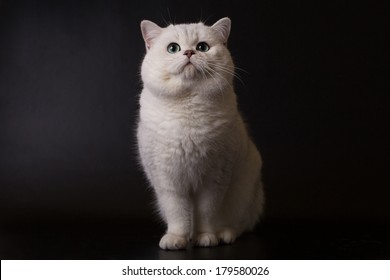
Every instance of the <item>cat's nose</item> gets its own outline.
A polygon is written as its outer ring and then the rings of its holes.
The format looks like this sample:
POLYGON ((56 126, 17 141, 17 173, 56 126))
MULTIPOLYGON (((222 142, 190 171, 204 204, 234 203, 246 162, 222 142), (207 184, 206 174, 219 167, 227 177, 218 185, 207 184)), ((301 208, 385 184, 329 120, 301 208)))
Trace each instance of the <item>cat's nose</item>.
POLYGON ((195 55, 195 51, 191 50, 186 50, 185 52, 184 50, 184 55, 186 55, 189 59, 194 53, 195 55))

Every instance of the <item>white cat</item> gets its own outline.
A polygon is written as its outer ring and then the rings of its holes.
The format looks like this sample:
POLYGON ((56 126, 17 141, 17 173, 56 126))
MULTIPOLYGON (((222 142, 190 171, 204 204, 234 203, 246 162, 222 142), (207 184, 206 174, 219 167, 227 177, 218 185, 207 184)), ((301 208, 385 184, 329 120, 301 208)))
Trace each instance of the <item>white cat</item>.
POLYGON ((263 211, 264 196, 260 173, 262 162, 259 152, 249 137, 244 123, 238 111, 233 87, 234 67, 230 54, 226 46, 231 26, 230 18, 223 18, 210 27, 202 23, 173 25, 163 28, 150 21, 141 21, 141 31, 146 44, 147 52, 143 61, 141 72, 144 87, 140 97, 140 114, 137 134, 140 159, 145 172, 156 193, 159 211, 167 224, 167 231, 160 241, 160 248, 165 249, 185 249, 192 238, 195 245, 204 247, 215 246, 221 243, 230 244, 242 233, 253 228, 263 211))

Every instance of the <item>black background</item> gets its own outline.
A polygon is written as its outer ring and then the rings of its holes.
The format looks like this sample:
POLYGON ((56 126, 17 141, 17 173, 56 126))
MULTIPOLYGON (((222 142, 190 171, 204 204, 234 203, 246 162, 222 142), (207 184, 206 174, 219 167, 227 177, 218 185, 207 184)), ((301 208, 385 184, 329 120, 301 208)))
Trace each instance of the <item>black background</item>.
MULTIPOLYGON (((0 226, 4 229, 11 225, 76 223, 85 224, 104 221, 115 224, 144 224, 157 230, 156 237, 162 233, 162 227, 152 208, 152 196, 136 159, 135 131, 138 107, 138 95, 142 87, 139 70, 145 50, 139 27, 141 19, 149 19, 163 26, 168 22, 195 22, 202 20, 211 25, 225 15, 233 19, 229 46, 242 81, 235 82, 240 109, 248 124, 252 135, 263 156, 267 203, 265 223, 308 221, 345 223, 375 221, 390 222, 389 139, 389 75, 389 46, 385 41, 386 36, 385 9, 373 1, 369 4, 349 3, 342 1, 170 1, 27 1, 0 1, 0 226)), ((35 258, 20 252, 20 256, 35 258)))

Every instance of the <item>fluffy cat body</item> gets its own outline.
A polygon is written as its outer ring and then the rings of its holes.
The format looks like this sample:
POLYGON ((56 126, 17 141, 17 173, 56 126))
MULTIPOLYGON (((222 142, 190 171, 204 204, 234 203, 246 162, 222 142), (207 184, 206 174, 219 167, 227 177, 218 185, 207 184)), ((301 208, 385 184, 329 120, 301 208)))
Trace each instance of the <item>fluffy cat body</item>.
POLYGON ((230 31, 230 19, 223 18, 212 26, 206 26, 202 23, 194 24, 171 25, 163 29, 150 21, 142 21, 141 28, 147 49, 141 70, 141 74, 144 85, 140 98, 140 115, 137 133, 139 154, 144 171, 157 196, 158 208, 162 217, 167 224, 167 231, 160 241, 160 248, 165 249, 185 249, 191 238, 196 245, 206 247, 215 246, 221 243, 232 243, 242 232, 252 229, 263 211, 264 197, 260 171, 262 164, 260 154, 249 137, 243 121, 238 111, 233 86, 234 66, 226 44, 230 31))

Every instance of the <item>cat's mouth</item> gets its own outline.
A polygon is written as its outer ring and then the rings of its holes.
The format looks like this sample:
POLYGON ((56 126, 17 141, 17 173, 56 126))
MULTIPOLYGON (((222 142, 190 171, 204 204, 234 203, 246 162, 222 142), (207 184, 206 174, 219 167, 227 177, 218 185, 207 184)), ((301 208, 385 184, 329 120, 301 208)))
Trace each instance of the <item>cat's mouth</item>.
POLYGON ((177 64, 175 69, 170 73, 181 79, 189 81, 192 80, 197 80, 202 77, 202 70, 200 66, 198 61, 195 59, 188 59, 186 56, 185 59, 181 60, 180 63, 177 64))
POLYGON ((194 66, 191 60, 188 60, 184 67, 190 66, 194 66))

